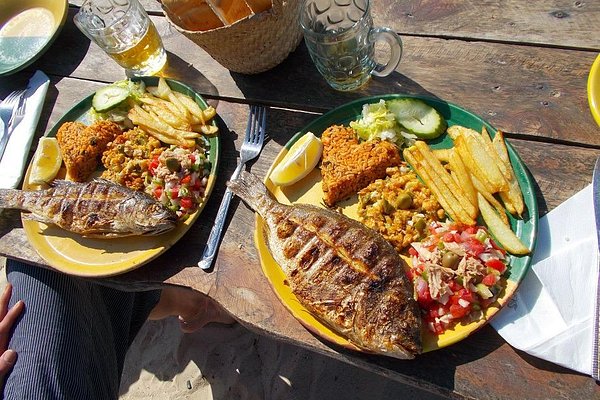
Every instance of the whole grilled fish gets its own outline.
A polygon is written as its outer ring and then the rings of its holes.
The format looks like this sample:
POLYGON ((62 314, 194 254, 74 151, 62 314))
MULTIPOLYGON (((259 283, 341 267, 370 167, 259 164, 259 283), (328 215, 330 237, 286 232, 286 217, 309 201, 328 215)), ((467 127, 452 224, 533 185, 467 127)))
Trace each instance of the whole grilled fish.
POLYGON ((413 288, 405 274, 403 261, 393 247, 380 234, 337 212, 310 205, 297 204, 290 206, 279 203, 270 195, 261 181, 254 175, 243 172, 240 178, 228 183, 229 188, 265 219, 268 228, 264 234, 272 255, 283 270, 294 294, 307 310, 322 322, 357 346, 368 351, 403 359, 410 359, 422 351, 420 311, 413 295, 413 288))
POLYGON ((26 191, 11 189, 0 189, 0 208, 13 208, 29 211, 22 217, 48 224, 53 224, 86 237, 113 238, 136 235, 156 235, 172 230, 176 226, 177 217, 175 213, 149 196, 103 179, 98 179, 87 183, 77 183, 59 180, 54 182, 53 187, 46 190, 26 191))

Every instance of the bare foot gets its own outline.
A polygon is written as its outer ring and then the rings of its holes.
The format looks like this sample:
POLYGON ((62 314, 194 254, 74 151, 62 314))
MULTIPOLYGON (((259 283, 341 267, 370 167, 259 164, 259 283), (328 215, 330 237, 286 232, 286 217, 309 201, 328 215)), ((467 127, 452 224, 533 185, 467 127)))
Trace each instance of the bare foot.
POLYGON ((232 324, 236 322, 225 310, 208 297, 205 297, 205 300, 198 311, 192 315, 178 315, 181 330, 185 333, 190 333, 199 329, 212 322, 226 324, 232 324))
POLYGON ((194 290, 187 288, 173 286, 163 288, 159 302, 150 314, 149 319, 154 320, 162 319, 171 316, 178 316, 180 322, 180 326, 183 332, 188 333, 196 331, 211 322, 230 324, 236 322, 224 309, 213 300, 207 296, 194 290))

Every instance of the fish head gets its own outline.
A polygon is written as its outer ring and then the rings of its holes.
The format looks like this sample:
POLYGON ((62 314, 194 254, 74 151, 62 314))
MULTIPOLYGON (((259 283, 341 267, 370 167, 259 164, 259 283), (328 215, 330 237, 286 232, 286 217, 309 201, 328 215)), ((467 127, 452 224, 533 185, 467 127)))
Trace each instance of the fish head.
POLYGON ((145 206, 143 211, 135 213, 134 222, 142 235, 158 235, 170 231, 176 226, 178 218, 176 213, 160 203, 154 202, 145 206))

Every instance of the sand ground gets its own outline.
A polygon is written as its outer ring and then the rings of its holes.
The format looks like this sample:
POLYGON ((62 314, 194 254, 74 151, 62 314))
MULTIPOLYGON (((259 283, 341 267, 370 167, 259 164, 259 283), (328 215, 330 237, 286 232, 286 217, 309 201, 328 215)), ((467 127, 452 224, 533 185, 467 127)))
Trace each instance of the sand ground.
POLYGON ((126 358, 121 388, 121 399, 197 399, 201 400, 242 399, 330 400, 339 399, 405 399, 438 400, 442 397, 427 393, 324 356, 253 333, 239 324, 228 326, 213 323, 192 334, 182 334, 174 317, 159 321, 148 321, 139 333, 126 358))
MULTIPOLYGON (((148 399, 155 400, 191 399, 196 400, 235 400, 239 399, 256 400, 335 400, 390 399, 441 400, 443 397, 416 389, 316 353, 253 333, 237 323, 232 325, 211 324, 191 334, 183 334, 175 317, 158 321, 147 321, 139 332, 126 357, 120 391, 120 400, 148 399)), ((4 265, 6 259, 0 258, 0 290, 3 290, 6 280, 4 265)))

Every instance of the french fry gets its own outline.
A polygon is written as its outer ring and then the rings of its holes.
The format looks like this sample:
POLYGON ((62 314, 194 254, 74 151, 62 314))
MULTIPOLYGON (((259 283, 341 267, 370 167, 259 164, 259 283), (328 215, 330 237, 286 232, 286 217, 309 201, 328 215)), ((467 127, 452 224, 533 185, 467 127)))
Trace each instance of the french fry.
POLYGON ((492 141, 493 148, 499 156, 502 161, 510 169, 512 177, 508 181, 508 191, 500 192, 500 196, 509 212, 514 215, 522 215, 524 211, 524 203, 521 189, 514 173, 510 160, 506 146, 503 133, 498 130, 492 141))
POLYGON ((161 132, 163 136, 171 137, 175 140, 188 139, 193 139, 201 136, 196 132, 181 130, 174 128, 165 122, 159 119, 159 118, 144 110, 136 104, 130 111, 128 115, 134 124, 139 125, 143 125, 150 128, 156 132, 161 132))
POLYGON ((476 209, 475 213, 470 216, 475 219, 478 213, 477 197, 477 193, 473 185, 471 177, 467 169, 459 155, 457 151, 451 151, 449 158, 449 164, 454 174, 457 178, 457 184, 461 187, 465 194, 476 209))
POLYGON ((453 180, 448 172, 442 167, 440 171, 434 170, 425 159, 422 154, 414 145, 409 148, 404 150, 404 158, 412 165, 415 170, 434 194, 444 209, 453 220, 467 225, 474 225, 475 221, 463 207, 463 206, 448 187, 446 182, 453 180), (445 179, 441 178, 438 173, 444 174, 445 179))
POLYGON ((434 149, 436 150, 432 150, 432 152, 437 159, 441 162, 444 163, 448 163, 450 160, 450 153, 454 150, 450 149, 434 149))
POLYGON ((464 162, 473 174, 477 176, 491 193, 495 193, 508 190, 508 184, 505 174, 507 174, 506 167, 501 163, 499 158, 493 150, 491 144, 488 145, 482 135, 472 129, 456 125, 448 128, 449 135, 453 138, 455 145, 457 140, 462 140, 464 143, 464 147, 469 154, 474 163, 469 162, 462 156, 467 156, 462 151, 460 152, 464 162))
POLYGON ((511 230, 510 226, 505 225, 497 214, 481 193, 478 193, 478 202, 482 217, 490 231, 496 239, 509 253, 517 255, 525 255, 530 253, 530 251, 522 242, 515 233, 511 230))
POLYGON ((494 187, 491 186, 482 170, 473 158, 469 150, 466 145, 466 139, 462 136, 458 135, 454 140, 454 145, 455 151, 457 151, 468 171, 474 176, 478 178, 487 191, 491 193, 494 192, 494 187))
POLYGON ((208 136, 212 136, 218 133, 218 127, 217 127, 213 125, 202 125, 198 126, 193 126, 193 130, 195 131, 199 131, 203 134, 208 136))
POLYGON ((181 103, 191 114, 194 118, 193 119, 195 124, 206 124, 206 120, 204 116, 203 110, 199 107, 197 103, 188 96, 182 93, 174 92, 174 95, 178 98, 181 103))
POLYGON ((492 193, 508 190, 508 184, 504 176, 494 161, 494 159, 488 152, 487 148, 476 138, 471 135, 465 137, 466 141, 466 145, 474 160, 480 168, 489 184, 493 189, 492 193))
POLYGON ((184 130, 192 130, 192 125, 186 120, 180 117, 176 114, 172 113, 168 107, 164 105, 165 101, 161 101, 161 102, 154 105, 148 105, 144 107, 147 111, 151 111, 159 118, 174 128, 184 130))
POLYGON ((445 195, 447 192, 447 187, 444 187, 443 182, 432 177, 427 168, 424 167, 423 160, 418 161, 408 147, 403 153, 405 160, 412 165, 413 168, 436 197, 441 205, 448 214, 452 220, 463 223, 467 225, 474 225, 475 221, 465 220, 464 222, 458 210, 460 206, 456 200, 448 199, 449 196, 445 195))
POLYGON ((506 225, 509 225, 509 221, 507 216, 506 211, 502 205, 494 196, 494 195, 488 192, 477 178, 473 176, 472 179, 473 185, 476 189, 476 193, 482 194, 485 198, 497 211, 498 215, 506 225))
POLYGON ((435 157, 426 143, 422 141, 416 141, 415 146, 419 151, 434 172, 437 177, 442 180, 444 184, 452 195, 456 198, 460 206, 468 215, 471 220, 473 215, 477 215, 477 211, 474 205, 470 201, 459 186, 455 184, 451 177, 442 165, 435 157))
POLYGON ((194 146, 195 140, 203 135, 214 136, 218 131, 217 126, 205 124, 217 114, 213 106, 203 110, 190 96, 172 90, 163 78, 159 78, 158 86, 146 87, 147 93, 140 98, 142 105, 136 105, 130 109, 128 116, 133 123, 164 143, 190 147, 194 146))

